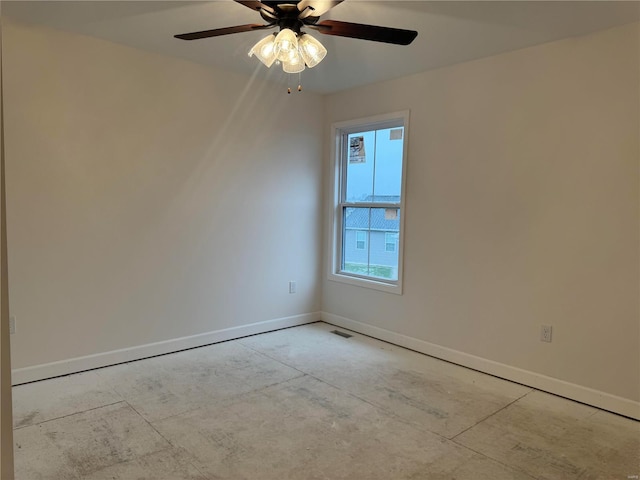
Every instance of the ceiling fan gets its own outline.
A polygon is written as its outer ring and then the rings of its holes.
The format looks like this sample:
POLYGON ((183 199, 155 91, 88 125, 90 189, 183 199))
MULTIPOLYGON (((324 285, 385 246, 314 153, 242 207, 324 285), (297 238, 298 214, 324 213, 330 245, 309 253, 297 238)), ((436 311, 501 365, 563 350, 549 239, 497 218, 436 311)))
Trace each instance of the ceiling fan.
POLYGON ((307 67, 311 68, 316 65, 323 59, 327 52, 323 45, 310 35, 302 31, 302 27, 308 27, 322 34, 361 39, 400 45, 409 45, 416 37, 418 32, 410 30, 330 20, 319 21, 320 17, 344 0, 301 0, 297 2, 290 1, 246 1, 234 0, 235 2, 257 11, 266 24, 248 24, 174 35, 176 39, 193 40, 264 29, 279 27, 279 33, 269 35, 258 42, 249 52, 249 56, 255 56, 268 67, 275 63, 281 63, 286 73, 299 73, 307 67))

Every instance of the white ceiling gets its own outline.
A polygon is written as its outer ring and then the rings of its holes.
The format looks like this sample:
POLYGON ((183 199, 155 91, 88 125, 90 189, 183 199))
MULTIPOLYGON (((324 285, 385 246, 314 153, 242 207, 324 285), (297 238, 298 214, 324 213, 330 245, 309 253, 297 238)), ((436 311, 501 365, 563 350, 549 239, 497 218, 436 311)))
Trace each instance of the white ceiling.
MULTIPOLYGON (((417 39, 409 46, 398 46, 347 38, 325 36, 310 30, 329 49, 328 57, 319 65, 302 73, 302 82, 305 89, 323 93, 333 92, 564 38, 580 35, 640 20, 640 2, 634 1, 535 1, 396 1, 346 0, 321 18, 410 29, 419 31, 417 39)), ((28 1, 2 1, 2 14, 23 22, 41 24, 55 28, 93 36, 145 50, 178 57, 223 69, 261 76, 286 83, 286 76, 275 67, 268 69, 246 53, 266 32, 250 32, 194 41, 184 41, 173 38, 173 34, 251 23, 262 23, 258 13, 231 0, 220 0, 204 2, 183 1, 28 1)))

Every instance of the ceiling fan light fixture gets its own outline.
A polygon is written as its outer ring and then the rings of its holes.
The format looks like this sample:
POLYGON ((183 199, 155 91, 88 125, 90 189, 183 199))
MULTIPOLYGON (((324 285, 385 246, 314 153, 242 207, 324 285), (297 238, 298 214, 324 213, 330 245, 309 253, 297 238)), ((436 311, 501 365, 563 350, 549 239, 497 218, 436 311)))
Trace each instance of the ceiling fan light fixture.
POLYGON ((249 57, 256 56, 265 66, 270 67, 275 61, 277 57, 275 49, 275 42, 276 34, 271 34, 261 40, 254 45, 249 52, 249 57))
POLYGON ((298 50, 298 40, 296 34, 292 29, 284 28, 276 35, 274 42, 274 48, 277 59, 283 62, 287 62, 298 50))
POLYGON ((298 49, 304 61, 309 68, 312 68, 321 62, 325 58, 327 51, 325 47, 316 39, 309 34, 303 33, 298 40, 298 49))
POLYGON ((283 68, 284 72, 289 73, 298 73, 302 72, 305 68, 305 63, 301 55, 296 50, 287 60, 282 63, 283 68))

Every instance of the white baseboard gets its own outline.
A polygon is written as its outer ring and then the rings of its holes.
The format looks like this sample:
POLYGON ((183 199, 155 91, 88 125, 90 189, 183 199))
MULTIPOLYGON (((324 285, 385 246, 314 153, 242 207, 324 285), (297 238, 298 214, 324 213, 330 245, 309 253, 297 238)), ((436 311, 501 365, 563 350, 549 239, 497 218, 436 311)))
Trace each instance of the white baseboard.
POLYGON ((138 346, 79 357, 38 365, 15 369, 12 372, 12 384, 15 385, 69 374, 92 369, 164 354, 261 333, 315 322, 320 320, 320 312, 309 313, 275 319, 178 338, 138 346))
POLYGON ((453 363, 525 385, 540 390, 590 405, 635 419, 640 420, 640 402, 635 401, 533 372, 486 359, 390 331, 326 312, 321 312, 321 318, 325 322, 429 355, 453 363))

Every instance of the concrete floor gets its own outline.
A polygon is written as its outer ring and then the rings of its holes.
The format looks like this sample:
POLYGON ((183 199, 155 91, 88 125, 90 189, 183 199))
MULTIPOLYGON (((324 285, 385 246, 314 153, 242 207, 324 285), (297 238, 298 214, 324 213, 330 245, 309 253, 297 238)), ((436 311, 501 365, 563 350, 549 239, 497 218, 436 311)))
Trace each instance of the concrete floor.
POLYGON ((17 480, 58 479, 263 479, 444 479, 629 479, 640 474, 640 423, 625 418, 498 379, 356 334, 348 340, 329 332, 336 327, 318 323, 14 388, 14 411, 16 472, 17 480))

